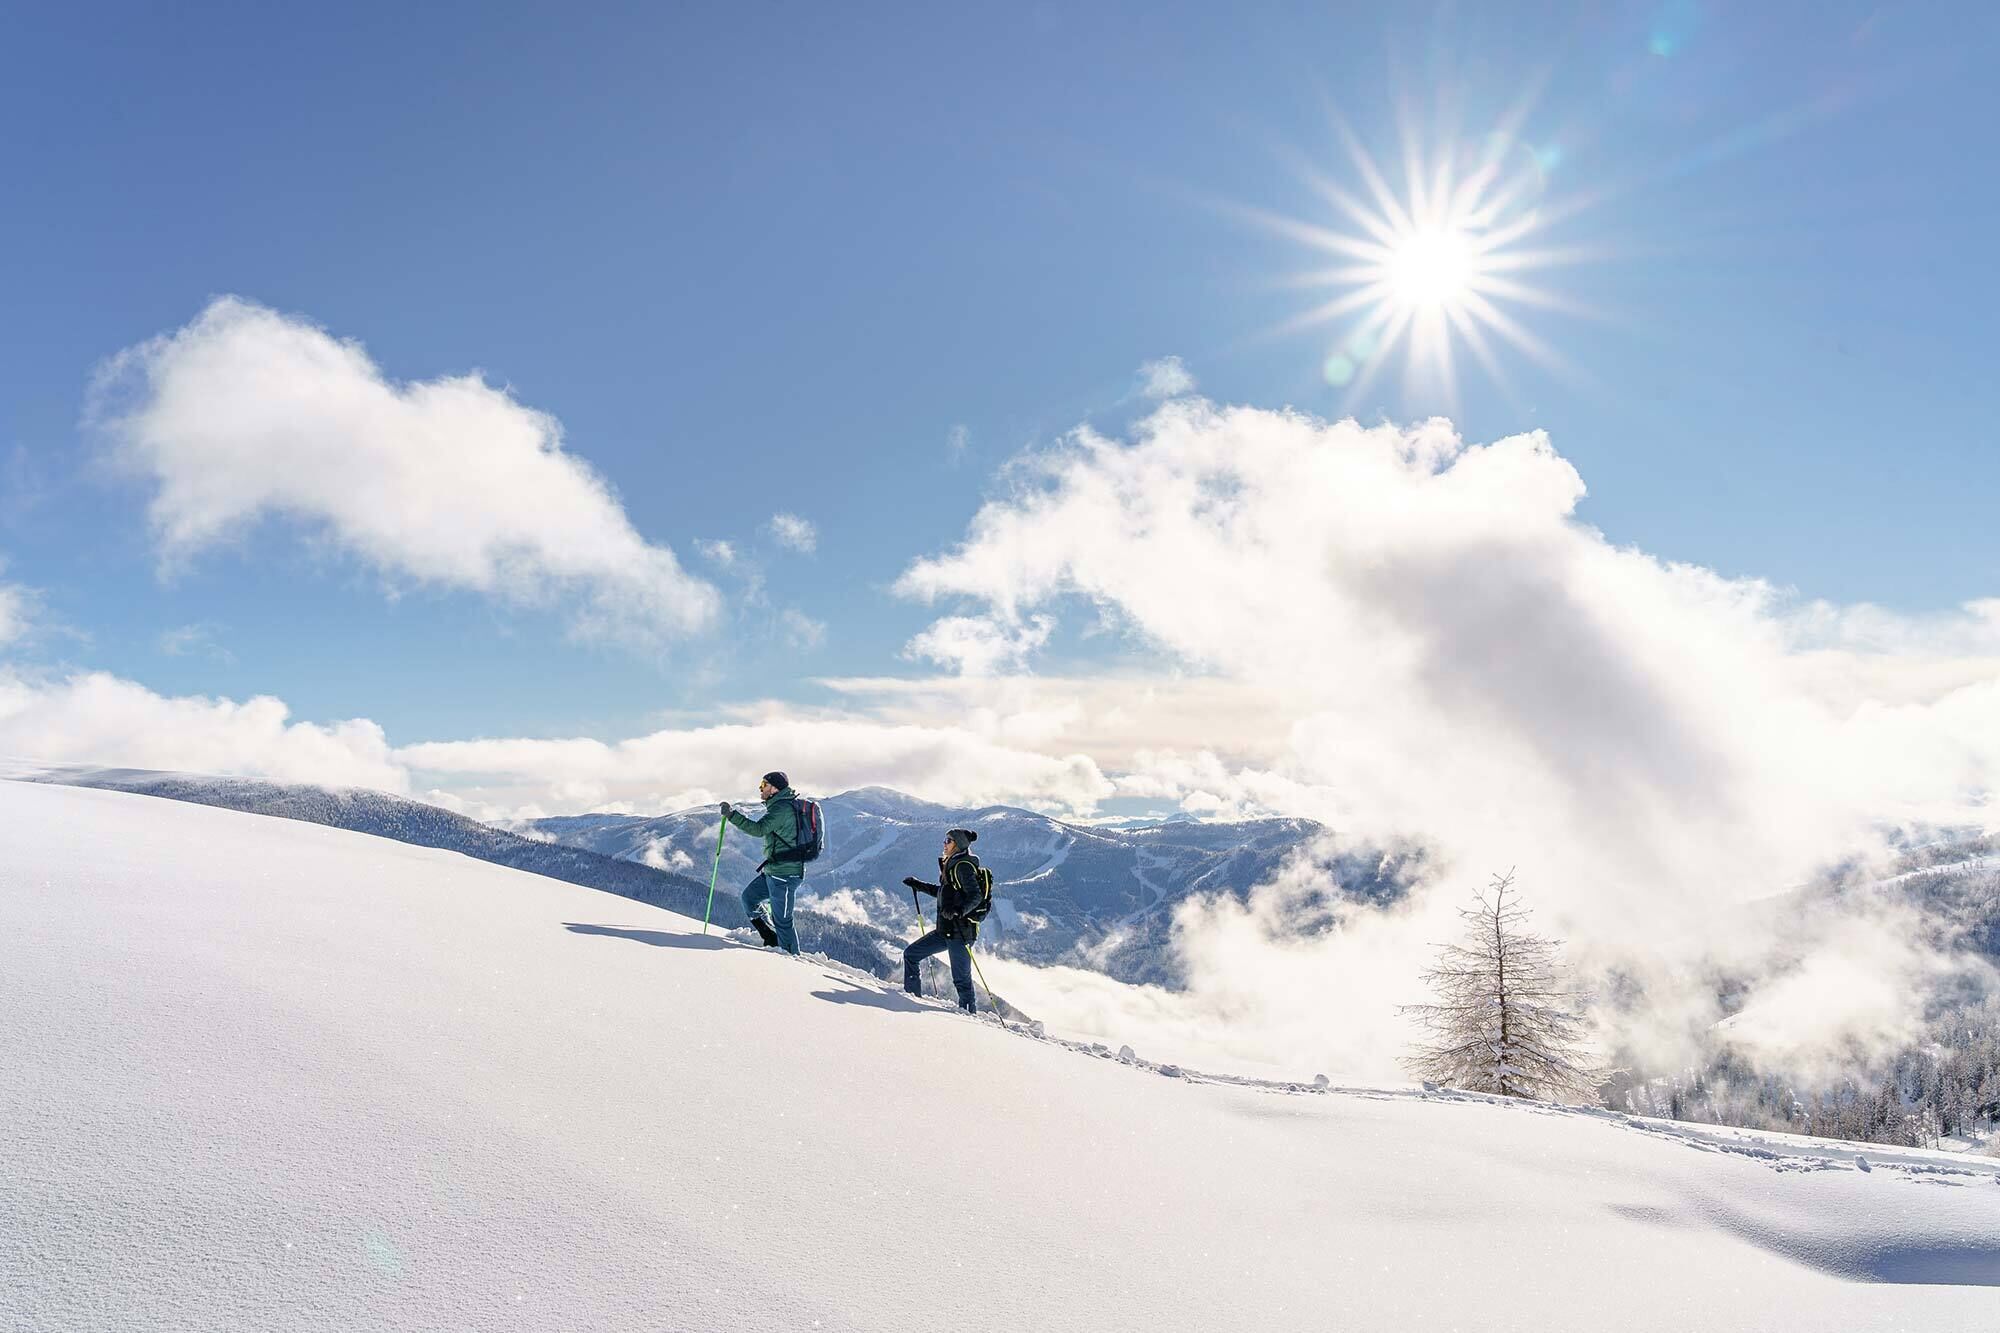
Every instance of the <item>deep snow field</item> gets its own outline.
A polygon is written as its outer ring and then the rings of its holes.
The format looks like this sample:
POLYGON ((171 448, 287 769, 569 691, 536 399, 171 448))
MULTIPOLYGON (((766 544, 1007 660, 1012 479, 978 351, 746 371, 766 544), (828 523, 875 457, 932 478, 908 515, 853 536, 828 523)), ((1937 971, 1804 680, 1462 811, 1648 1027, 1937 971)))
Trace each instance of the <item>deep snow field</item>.
POLYGON ((678 916, 604 893, 366 835, 130 794, 0 781, 0 1330, 722 1329, 1225 1330, 2000 1330, 2000 1161, 1728 1131, 1393 1088, 1321 1090, 1167 1074, 910 1001, 844 968, 752 950, 678 916))

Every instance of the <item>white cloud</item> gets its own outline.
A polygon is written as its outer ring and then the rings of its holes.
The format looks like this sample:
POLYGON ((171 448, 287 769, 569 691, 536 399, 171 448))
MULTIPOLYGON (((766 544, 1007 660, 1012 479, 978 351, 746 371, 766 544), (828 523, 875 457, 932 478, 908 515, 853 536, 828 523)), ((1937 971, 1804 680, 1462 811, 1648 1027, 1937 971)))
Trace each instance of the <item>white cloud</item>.
POLYGON ((799 900, 798 906, 843 923, 862 926, 874 924, 872 915, 863 899, 852 888, 840 888, 829 893, 809 894, 799 900))
POLYGON ((397 793, 408 792, 407 771, 394 757, 380 726, 360 719, 325 725, 289 721, 289 709, 275 698, 261 696, 242 702, 201 697, 163 697, 132 682, 95 672, 57 680, 39 679, 0 667, 0 755, 49 763, 144 768, 268 778, 277 781, 361 786, 397 793))
MULTIPOLYGON (((1434 891, 1452 896, 1490 871, 1519 863, 1530 896, 1591 966, 1625 966, 1665 992, 1684 988, 1694 962, 1759 963, 1775 941, 1716 937, 1732 907, 1877 843, 1878 820, 1978 821, 1993 815, 1980 801, 2000 786, 2000 639, 1991 602, 1948 616, 1912 619, 1864 608, 1797 607, 1775 589, 1615 547, 1572 516, 1583 481, 1539 434, 1468 449, 1442 421, 1402 430, 1181 400, 1163 407, 1124 445, 1082 431, 1038 461, 1039 476, 1020 493, 982 508, 960 549, 912 565, 897 586, 909 596, 974 603, 933 627, 940 642, 978 641, 970 625, 1019 626, 1077 599, 1109 611, 1135 642, 1177 668, 1242 686, 1279 703, 1285 742, 1261 756, 1225 763, 1209 742, 1139 754, 1116 779, 1122 794, 1163 796, 1222 812, 1273 807, 1320 817, 1357 842, 1428 837, 1446 869, 1434 891)), ((1314 965, 1334 973, 1362 962, 1338 941, 1314 965)), ((1196 920, 1185 947, 1196 955, 1228 921, 1196 920)), ((1353 1035, 1356 1058, 1383 1049, 1379 1028, 1353 1035)), ((1216 988, 1211 1015, 1242 1007, 1216 988)), ((1921 995, 1885 987, 1911 1007, 1921 995)))
POLYGON ((947 454, 950 461, 955 465, 963 460, 970 446, 971 434, 969 427, 961 423, 952 425, 947 434, 947 454))
POLYGON ((781 705, 767 705, 755 721, 662 731, 613 743, 592 739, 499 739, 415 744, 397 750, 398 761, 472 800, 503 808, 533 800, 543 801, 557 783, 582 780, 599 784, 605 797, 652 809, 677 808, 648 797, 698 786, 706 792, 744 793, 754 789, 758 775, 781 767, 805 790, 828 793, 871 784, 890 785, 928 800, 973 805, 1010 801, 1056 811, 1086 811, 1113 792, 1112 785, 1095 763, 1082 754, 1051 755, 1015 746, 970 726, 909 726, 855 717, 810 716, 781 705))
POLYGON ((1792 944, 1802 956, 1799 965, 1771 973, 1744 998, 1743 1007, 1720 1025, 1731 1044, 1756 1061, 1775 1062, 1821 1081, 1845 1067, 1851 1047, 1874 1051, 1895 1048, 1915 1038, 1922 1029, 1912 998, 1929 994, 1937 983, 1958 971, 1926 945, 1924 925, 1910 907, 1884 901, 1857 912, 1798 924, 1809 938, 1792 944))
POLYGON ((649 840, 642 851, 640 859, 644 864, 663 871, 684 872, 693 868, 695 864, 693 857, 685 850, 673 847, 670 839, 665 837, 654 837, 649 840))
POLYGON ((736 720, 713 726, 663 730, 613 743, 592 738, 449 741, 393 746, 378 724, 362 718, 324 724, 293 721, 284 702, 265 695, 242 701, 196 696, 164 697, 137 683, 99 672, 55 679, 0 666, 0 756, 47 764, 144 768, 422 793, 421 799, 485 821, 592 812, 659 813, 746 795, 764 771, 783 766, 807 789, 825 794, 863 785, 887 785, 932 800, 969 805, 1009 802, 1062 813, 1086 813, 1114 790, 1095 762, 1077 752, 1049 753, 1018 741, 992 717, 978 714, 936 727, 854 714, 809 713, 781 703, 761 702, 720 710, 736 720))
POLYGON ((940 619, 911 640, 904 650, 905 657, 929 659, 969 675, 989 675, 1004 667, 1019 667, 1047 642, 1056 624, 1050 616, 1035 616, 1023 623, 1004 618, 959 616, 940 619))
POLYGON ((941 726, 971 720, 984 732, 1010 744, 1044 750, 1087 753, 1116 778, 1122 795, 1179 797, 1181 787, 1158 776, 1162 765, 1176 765, 1176 781, 1187 783, 1191 764, 1204 773, 1231 774, 1246 764, 1267 764, 1284 751, 1292 724, 1282 699, 1266 691, 1217 675, 1105 668, 1083 675, 978 675, 824 678, 816 681, 872 719, 917 726, 941 726))
POLYGON ((773 515, 768 525, 769 532, 781 545, 802 553, 812 553, 817 547, 817 532, 813 523, 797 515, 787 512, 780 512, 773 515))
POLYGON ((797 649, 809 651, 820 647, 824 642, 827 630, 826 624, 795 609, 786 609, 780 616, 787 642, 797 649))
POLYGON ((694 544, 697 551, 703 558, 723 568, 729 568, 736 563, 737 553, 733 544, 725 540, 697 540, 694 544))
POLYGON ((90 417, 114 442, 119 460, 153 482, 149 518, 164 561, 171 568, 269 518, 288 519, 396 579, 472 591, 521 605, 571 604, 575 632, 650 645, 705 625, 718 605, 714 589, 683 571, 671 551, 641 538, 608 485, 587 463, 564 450, 559 423, 474 374, 399 385, 387 379, 358 344, 249 302, 225 296, 183 329, 129 349, 105 365, 93 389, 90 417))
POLYGON ((1419 999, 1419 973, 1435 955, 1430 942, 1456 933, 1449 899, 1441 895, 1415 896, 1388 910, 1341 908, 1316 931, 1300 932, 1301 898, 1326 889, 1320 849, 1307 849, 1244 903, 1228 895, 1190 900, 1176 914, 1173 937, 1188 985, 1181 990, 1125 985, 1096 972, 1031 966, 989 958, 993 984, 1017 1004, 1064 1032, 1135 1047, 1143 1054, 1214 1069, 1298 1080, 1319 1073, 1394 1080, 1410 1033, 1396 1006, 1419 999))
POLYGON ((1139 370, 1140 392, 1144 397, 1158 400, 1177 397, 1191 393, 1196 387, 1195 378, 1178 356, 1168 356, 1142 364, 1139 370))

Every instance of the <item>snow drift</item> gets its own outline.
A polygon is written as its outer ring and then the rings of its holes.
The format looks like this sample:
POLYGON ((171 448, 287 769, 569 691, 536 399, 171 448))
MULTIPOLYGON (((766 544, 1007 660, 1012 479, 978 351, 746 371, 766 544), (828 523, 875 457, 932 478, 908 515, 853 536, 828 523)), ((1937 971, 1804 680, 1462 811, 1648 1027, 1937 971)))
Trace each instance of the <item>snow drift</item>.
POLYGON ((344 831, 113 792, 0 782, 0 1328, 880 1329, 888 1327, 1267 1330, 1299 1328, 1990 1329, 2000 1281, 2000 1166, 1942 1154, 1863 1149, 1393 1089, 1310 1091, 1203 1079, 1091 1055, 910 1001, 844 969, 744 949, 666 911, 506 868, 344 831))

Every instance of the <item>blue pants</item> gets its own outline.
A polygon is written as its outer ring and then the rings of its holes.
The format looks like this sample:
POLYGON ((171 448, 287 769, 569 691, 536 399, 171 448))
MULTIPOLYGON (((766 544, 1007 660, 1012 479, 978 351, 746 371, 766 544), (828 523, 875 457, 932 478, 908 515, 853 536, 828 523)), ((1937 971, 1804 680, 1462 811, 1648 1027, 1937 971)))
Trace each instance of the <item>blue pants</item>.
POLYGON ((787 878, 763 872, 744 889, 741 896, 746 914, 757 916, 760 908, 768 904, 769 911, 765 913, 777 936, 780 947, 790 954, 798 955, 799 949, 793 918, 795 895, 803 877, 787 878))
POLYGON ((976 1012, 970 952, 966 943, 955 935, 945 935, 941 929, 934 928, 906 947, 904 953, 905 989, 909 994, 920 994, 919 970, 921 962, 948 948, 950 971, 960 1008, 968 1012, 976 1012))

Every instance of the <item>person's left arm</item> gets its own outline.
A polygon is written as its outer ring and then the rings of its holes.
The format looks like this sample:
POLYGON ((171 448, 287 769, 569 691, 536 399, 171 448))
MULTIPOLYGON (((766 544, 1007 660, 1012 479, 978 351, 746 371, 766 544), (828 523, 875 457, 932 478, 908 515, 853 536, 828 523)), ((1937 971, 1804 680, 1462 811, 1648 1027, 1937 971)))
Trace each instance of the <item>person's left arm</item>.
POLYGON ((775 800, 766 803, 763 814, 753 819, 732 806, 727 809, 726 817, 731 824, 747 834, 758 837, 763 837, 770 831, 775 815, 775 800))

